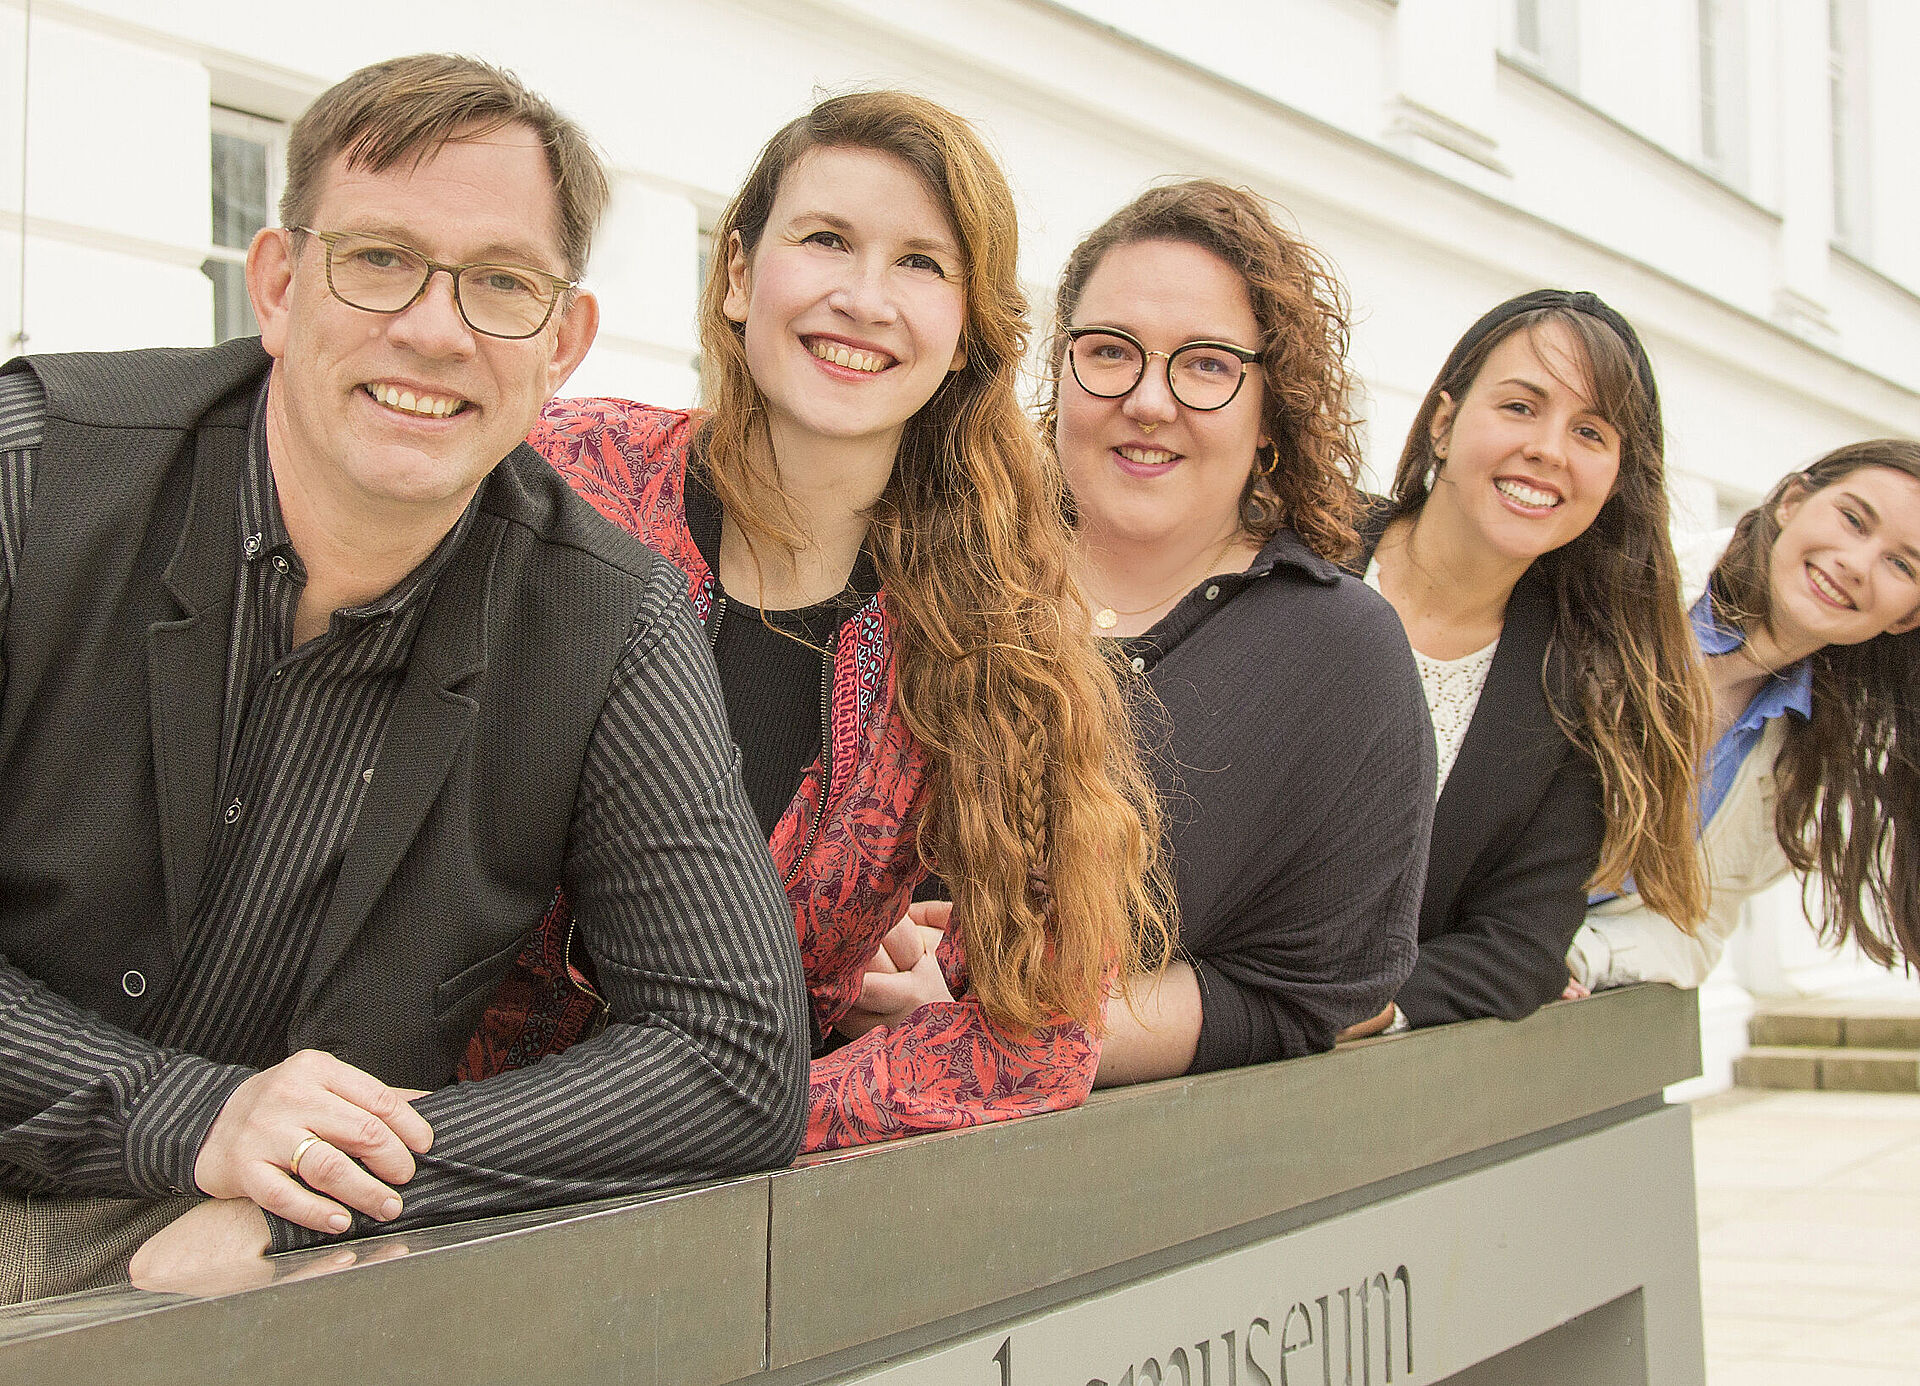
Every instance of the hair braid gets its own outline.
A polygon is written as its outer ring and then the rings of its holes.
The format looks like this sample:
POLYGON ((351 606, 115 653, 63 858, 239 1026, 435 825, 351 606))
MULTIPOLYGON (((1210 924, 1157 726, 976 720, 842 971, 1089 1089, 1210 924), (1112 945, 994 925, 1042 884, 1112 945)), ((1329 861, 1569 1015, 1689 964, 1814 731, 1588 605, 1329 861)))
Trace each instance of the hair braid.
POLYGON ((1026 301, 1017 276, 1017 217, 1010 188, 976 133, 954 114, 917 96, 884 91, 834 97, 774 135, 715 231, 718 244, 700 301, 703 389, 713 416, 704 433, 704 464, 727 515, 753 540, 800 548, 766 437, 762 401, 747 364, 742 327, 725 314, 729 254, 754 255, 785 173, 816 148, 874 149, 911 165, 949 217, 965 255, 964 359, 904 428, 891 475, 869 516, 868 542, 885 595, 894 644, 895 705, 934 767, 930 792, 919 809, 919 848, 951 886, 972 995, 998 1024, 1022 1031, 1070 1017, 1098 1031, 1114 976, 1155 970, 1170 952, 1168 893, 1159 861, 1159 809, 1137 754, 1127 705, 1093 638, 1090 614, 1073 585, 1059 471, 1020 409, 1017 382, 1027 338, 1026 301))

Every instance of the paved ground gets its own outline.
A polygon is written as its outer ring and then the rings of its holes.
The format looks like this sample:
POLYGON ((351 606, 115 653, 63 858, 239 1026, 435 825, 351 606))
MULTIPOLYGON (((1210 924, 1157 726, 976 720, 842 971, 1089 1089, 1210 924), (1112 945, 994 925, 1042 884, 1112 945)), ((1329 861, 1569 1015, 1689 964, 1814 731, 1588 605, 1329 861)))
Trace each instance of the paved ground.
POLYGON ((1761 1092, 1739 1089, 1694 1103, 1694 1128, 1709 1386, 1913 1386, 1920 1381, 1920 1095, 1828 1092, 1761 1092))

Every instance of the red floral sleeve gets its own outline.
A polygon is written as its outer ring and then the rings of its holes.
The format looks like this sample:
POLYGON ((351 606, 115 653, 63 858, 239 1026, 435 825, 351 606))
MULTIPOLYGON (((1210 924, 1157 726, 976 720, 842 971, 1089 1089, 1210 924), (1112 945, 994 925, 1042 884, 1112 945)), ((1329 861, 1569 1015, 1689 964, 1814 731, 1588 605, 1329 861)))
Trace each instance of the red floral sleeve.
MULTIPOLYGON (((930 788, 929 761, 894 703, 893 649, 884 594, 848 618, 834 660, 827 754, 815 762, 773 833, 770 848, 787 888, 818 1032, 825 1036, 856 1001, 865 967, 924 875, 914 834, 930 788)), ((939 957, 955 1001, 923 1006, 898 1025, 877 1029, 812 1064, 806 1149, 815 1152, 1069 1108, 1085 1100, 1097 1068, 1098 1045, 1081 1025, 1063 1020, 1023 1036, 1004 1032, 966 994, 966 967, 958 936, 950 936, 939 957)), ((686 573, 695 614, 705 617, 715 584, 686 528, 682 485, 695 420, 683 413, 599 398, 550 403, 529 440, 582 496, 613 521, 659 549, 686 573)), ((537 1060, 592 1032, 596 1003, 590 962, 566 952, 571 912, 559 897, 474 1038, 461 1076, 474 1079, 537 1060)))
POLYGON ((1078 1106, 1090 1092, 1098 1061, 1099 1046, 1080 1024, 1064 1020, 1023 1036, 1012 1036, 992 1023, 977 1003, 964 999, 922 1006, 900 1024, 876 1029, 811 1064, 808 1125, 803 1150, 814 1152, 935 1131, 965 1127, 1078 1106))

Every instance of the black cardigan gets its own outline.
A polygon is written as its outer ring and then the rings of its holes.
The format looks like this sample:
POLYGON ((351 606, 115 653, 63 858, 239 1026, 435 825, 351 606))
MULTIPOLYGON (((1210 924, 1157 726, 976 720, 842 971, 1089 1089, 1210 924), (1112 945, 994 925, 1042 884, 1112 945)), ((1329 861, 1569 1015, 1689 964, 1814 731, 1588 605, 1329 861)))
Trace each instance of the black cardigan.
MULTIPOLYGON (((1411 1024, 1422 1026, 1480 1017, 1519 1020, 1562 994, 1569 978, 1564 955, 1584 916, 1588 880, 1598 860, 1606 825, 1598 776, 1591 759, 1569 740, 1550 713, 1545 680, 1561 677, 1557 660, 1548 665, 1555 604, 1549 585, 1530 569, 1510 597, 1500 641, 1476 710, 1435 810, 1414 971, 1394 999, 1411 1024)), ((1364 572, 1389 517, 1378 507, 1362 523, 1363 546, 1355 571, 1364 572)))
POLYGON ((1340 1028, 1379 1012, 1409 972, 1433 799, 1433 740, 1416 670, 1397 619, 1381 598, 1283 530, 1269 541, 1247 572, 1207 578, 1144 636, 1123 643, 1132 666, 1155 696, 1137 700, 1143 749, 1166 809, 1166 841, 1176 889, 1181 954, 1194 966, 1202 994, 1202 1021, 1192 1073, 1328 1050, 1340 1028))

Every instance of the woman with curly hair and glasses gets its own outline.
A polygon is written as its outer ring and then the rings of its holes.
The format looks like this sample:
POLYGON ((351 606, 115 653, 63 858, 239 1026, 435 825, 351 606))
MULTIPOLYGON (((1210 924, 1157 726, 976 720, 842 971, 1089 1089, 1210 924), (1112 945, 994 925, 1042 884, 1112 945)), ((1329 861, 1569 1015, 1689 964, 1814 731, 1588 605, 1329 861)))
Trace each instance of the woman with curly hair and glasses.
POLYGON ((1804 911, 1824 940, 1837 944, 1853 939, 1865 955, 1884 966, 1915 958, 1920 938, 1920 442, 1882 439, 1843 446, 1782 481, 1705 555, 1712 572, 1695 587, 1688 617, 1712 686, 1714 742, 1701 773, 1699 849, 1713 895, 1705 923, 1691 932, 1675 926, 1646 891, 1631 889, 1592 908, 1567 957, 1574 983, 1593 989, 1649 980, 1697 987, 1717 963, 1746 897, 1793 871, 1802 877, 1804 911), (1819 875, 1817 919, 1809 872, 1819 875))
MULTIPOLYGON (((603 399, 556 402, 531 440, 585 497, 681 566, 712 645, 746 783, 792 902, 817 1028, 806 1148, 816 1150, 1074 1106, 1094 1078, 1105 1001, 1115 977, 1165 953, 1164 901, 1156 889, 1157 816, 1120 693, 1073 588, 1057 471, 1021 410, 1015 388, 1028 328, 1017 277, 1015 204, 1001 171, 968 123, 925 99, 884 90, 831 98, 775 134, 721 220, 700 307, 704 411, 692 414, 603 399), (905 908, 932 866, 956 895, 951 928, 926 950, 905 908), (897 973, 861 998, 867 973, 895 969, 897 973)), ((559 904, 468 1054, 474 1075, 529 1061, 591 1026, 590 960, 568 955, 565 903, 559 904)))
POLYGON ((1660 406, 1651 365, 1630 324, 1592 294, 1539 289, 1504 302, 1480 318, 1454 347, 1418 409, 1387 501, 1364 521, 1362 568, 1399 615, 1420 665, 1438 756, 1440 789, 1421 915, 1418 964, 1392 1006, 1367 1028, 1436 1024, 1478 1017, 1523 1018, 1567 988, 1564 953, 1583 917, 1589 885, 1616 886, 1629 873, 1668 916, 1689 924, 1701 914, 1706 894, 1692 845, 1693 771, 1706 726, 1707 693, 1678 605, 1677 566, 1668 535, 1660 406))
POLYGON ((1145 753, 1163 799, 1178 915, 1178 958, 1137 975, 1130 998, 1109 1001, 1099 1080, 1120 1083, 1315 1053, 1391 997, 1409 969, 1432 806, 1433 746, 1407 644, 1386 604, 1336 565, 1353 549, 1359 452, 1350 401, 1345 291, 1311 246, 1275 224, 1268 203, 1246 191, 1205 180, 1154 188, 1109 218, 1072 252, 1058 287, 1048 427, 1070 487, 1076 533, 1075 570, 1117 664, 1133 678, 1145 753))

